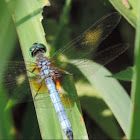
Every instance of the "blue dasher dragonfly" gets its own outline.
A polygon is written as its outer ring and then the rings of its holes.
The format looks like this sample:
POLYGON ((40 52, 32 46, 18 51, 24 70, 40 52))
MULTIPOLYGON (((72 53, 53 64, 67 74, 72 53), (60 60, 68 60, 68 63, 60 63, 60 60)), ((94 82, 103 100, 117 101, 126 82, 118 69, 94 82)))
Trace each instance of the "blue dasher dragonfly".
POLYGON ((78 66, 86 67, 88 71, 87 76, 89 76, 98 70, 102 66, 108 63, 114 59, 128 49, 129 45, 127 44, 118 44, 99 51, 99 46, 102 41, 112 32, 119 22, 121 17, 119 13, 115 12, 106 15, 98 21, 88 29, 81 35, 72 41, 67 45, 63 48, 59 50, 55 53, 48 59, 44 54, 47 50, 43 44, 37 43, 32 45, 29 51, 30 56, 36 58, 36 62, 27 62, 29 61, 23 62, 22 61, 16 62, 8 62, 7 64, 5 73, 3 77, 5 86, 9 92, 14 93, 11 98, 16 99, 15 103, 26 102, 32 100, 42 100, 45 98, 38 98, 43 92, 49 91, 49 96, 52 102, 56 112, 62 128, 64 132, 69 139, 73 139, 73 132, 71 124, 65 110, 64 106, 71 107, 76 97, 68 94, 64 94, 62 87, 64 82, 63 77, 67 76, 76 75, 76 72, 71 65, 78 66), (99 66, 95 65, 95 70, 90 72, 90 63, 87 61, 90 60, 93 62, 101 64, 99 66), (27 94, 31 95, 29 85, 30 81, 30 84, 36 92, 33 98, 25 95, 27 94), (17 92, 12 92, 14 88, 17 92), (27 77, 27 71, 30 74, 27 77), (26 62, 26 67, 24 66, 26 62), (29 82, 28 82, 28 78, 29 78, 29 82))

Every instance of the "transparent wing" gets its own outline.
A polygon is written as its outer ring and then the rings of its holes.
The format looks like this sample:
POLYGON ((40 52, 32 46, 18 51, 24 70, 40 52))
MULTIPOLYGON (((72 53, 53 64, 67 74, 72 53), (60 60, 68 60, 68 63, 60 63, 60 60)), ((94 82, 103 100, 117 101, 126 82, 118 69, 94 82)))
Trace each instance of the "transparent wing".
POLYGON ((51 58, 52 62, 54 62, 56 67, 61 67, 61 62, 62 62, 66 61, 65 57, 62 56, 66 56, 69 59, 81 59, 85 58, 88 59, 92 57, 95 52, 96 52, 99 45, 113 30, 117 25, 119 22, 121 17, 119 13, 115 12, 113 13, 108 14, 102 18, 89 28, 81 35, 77 37, 77 38, 73 40, 63 48, 57 51, 51 58), (56 62, 58 63, 55 63, 56 62))
MULTIPOLYGON (((88 60, 90 59, 73 60, 71 60, 71 63, 75 65, 77 67, 82 69, 84 68, 86 72, 86 76, 91 76, 93 74, 100 68, 104 65, 105 65, 113 60, 124 52, 129 48, 129 44, 119 44, 112 46, 97 53, 96 53, 90 58, 91 61, 88 60), (91 67, 92 65, 92 69, 91 71, 91 67)), ((69 65, 66 67, 68 72, 69 70, 71 74, 71 71, 73 71, 73 75, 76 74, 76 70, 71 70, 70 66, 69 65)))
MULTIPOLYGON (((32 71, 35 67, 35 63, 27 62, 26 63, 28 69, 25 68, 25 62, 23 61, 9 61, 11 62, 7 62, 2 66, 1 64, 1 67, 5 67, 3 69, 3 73, 0 73, 1 77, 0 84, 4 86, 9 94, 9 98, 10 98, 16 102, 14 103, 18 103, 31 101, 33 100, 31 94, 27 72, 28 70, 29 72, 32 71)), ((0 95, 1 97, 1 93, 0 95)))
POLYGON ((114 13, 108 14, 102 18, 93 25, 88 29, 81 35, 72 41, 67 45, 63 48, 56 52, 51 58, 52 64, 53 62, 55 66, 59 68, 69 72, 70 73, 78 75, 77 74, 77 69, 75 69, 68 64, 71 63, 78 67, 82 68, 86 67, 87 69, 87 76, 89 76, 96 72, 100 67, 108 63, 114 59, 128 49, 129 45, 127 44, 119 44, 109 47, 105 49, 99 48, 100 47, 99 45, 113 30, 117 25, 120 20, 121 17, 119 13, 115 12, 114 13), (92 69, 94 66, 94 71, 89 69, 91 68, 90 67, 92 64, 92 69), (92 63, 88 61, 88 60, 92 60, 92 63), (98 63, 101 65, 96 65, 96 63, 98 63), (95 65, 93 63, 94 61, 95 65))
MULTIPOLYGON (((64 55, 69 58, 69 62, 72 62, 74 65, 79 66, 86 67, 89 75, 94 73, 94 72, 100 68, 100 66, 95 66, 95 71, 91 71, 87 68, 91 65, 87 60, 90 59, 94 62, 101 63, 99 64, 104 65, 111 61, 126 50, 129 46, 126 44, 119 44, 108 48, 103 50, 98 53, 97 52, 97 48, 100 43, 109 35, 116 26, 120 20, 120 14, 118 13, 112 13, 107 15, 100 20, 95 24, 92 26, 80 36, 71 42, 65 47, 61 49, 57 52, 51 57, 51 60, 54 65, 55 66, 63 70, 65 70, 69 72, 71 69, 73 72, 73 68, 68 63, 64 63, 66 59, 65 59, 64 55), (71 61, 74 60, 73 62, 71 61)), ((36 64, 31 62, 26 62, 27 68, 26 70, 24 63, 25 62, 9 62, 5 64, 5 74, 0 74, 9 93, 11 93, 12 97, 12 98, 16 99, 18 103, 21 102, 25 102, 33 100, 30 89, 29 84, 27 73, 27 71, 31 73, 32 77, 29 77, 31 83, 31 85, 32 83, 35 87, 37 93, 40 86, 41 86, 41 90, 40 88, 39 92, 44 93, 40 91, 48 91, 46 90, 43 85, 43 90, 41 85, 39 84, 35 84, 36 79, 38 71, 34 70, 36 68, 36 64)), ((45 98, 49 99, 49 95, 47 94, 39 94, 39 96, 37 96, 36 100, 40 101, 44 99, 45 98)), ((72 96, 71 100, 75 100, 75 97, 72 96)), ((64 99, 65 101, 67 99, 63 95, 64 99)))
MULTIPOLYGON (((5 65, 1 67, 5 67, 4 70, 6 72, 0 74, 1 75, 1 79, 0 84, 4 84, 3 85, 7 90, 9 94, 10 104, 14 105, 20 103, 29 102, 35 100, 40 103, 40 106, 38 107, 49 107, 47 108, 53 107, 53 105, 49 106, 46 106, 46 104, 44 104, 44 101, 49 100, 51 100, 46 86, 43 80, 41 83, 36 83, 36 79, 38 76, 38 72, 35 70, 34 70, 36 67, 36 63, 28 62, 26 62, 28 69, 25 68, 25 64, 24 61, 13 61, 6 63, 5 64, 5 65), (38 94, 35 98, 33 97, 32 96, 29 84, 29 80, 30 80, 30 84, 33 86, 35 91, 39 93, 38 94), (30 76, 28 80, 27 71, 30 73, 31 77, 30 76)), ((61 96, 61 99, 64 104, 65 107, 72 106, 73 102, 77 99, 73 96, 67 96, 67 94, 62 94, 65 96, 61 96)), ((58 90, 60 90, 61 86, 59 86, 59 87, 58 90)), ((0 96, 2 96, 2 93, 0 93, 0 96)))

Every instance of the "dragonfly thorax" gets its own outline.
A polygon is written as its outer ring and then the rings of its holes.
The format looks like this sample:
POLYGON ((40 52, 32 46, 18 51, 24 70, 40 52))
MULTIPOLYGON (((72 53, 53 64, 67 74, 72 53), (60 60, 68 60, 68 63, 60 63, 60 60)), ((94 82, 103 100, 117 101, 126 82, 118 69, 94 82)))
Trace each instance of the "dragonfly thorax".
POLYGON ((55 74, 55 70, 52 66, 51 62, 50 61, 47 57, 40 57, 38 58, 37 59, 37 65, 39 69, 41 77, 41 79, 43 79, 49 77, 53 77, 55 74))

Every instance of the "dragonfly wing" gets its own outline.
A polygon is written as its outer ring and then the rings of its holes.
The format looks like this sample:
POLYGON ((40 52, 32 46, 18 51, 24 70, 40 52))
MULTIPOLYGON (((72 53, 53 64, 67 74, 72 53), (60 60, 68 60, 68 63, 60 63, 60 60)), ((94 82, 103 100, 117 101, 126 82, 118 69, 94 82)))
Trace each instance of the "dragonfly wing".
POLYGON ((51 58, 52 61, 56 67, 60 67, 61 69, 61 62, 67 61, 66 60, 66 58, 62 56, 66 56, 69 59, 78 59, 87 58, 87 59, 91 57, 93 53, 97 50, 97 48, 102 41, 110 34, 117 25, 119 22, 121 17, 119 13, 115 12, 114 13, 108 14, 102 18, 89 28, 81 35, 72 41, 67 45, 63 48, 57 51, 51 58))
MULTIPOLYGON (((99 52, 92 56, 90 61, 87 59, 75 60, 71 60, 71 63, 75 65, 77 67, 81 69, 85 69, 83 70, 87 72, 85 72, 86 74, 86 76, 90 76, 96 72, 101 66, 105 65, 113 60, 124 52, 129 48, 129 44, 118 44, 113 46, 112 46, 104 50, 99 52)), ((68 66, 67 69, 72 71, 74 73, 72 74, 76 74, 75 71, 75 69, 73 69, 71 70, 70 66, 68 66)))
POLYGON ((3 69, 3 73, 0 73, 1 77, 1 83, 3 83, 6 88, 9 89, 14 88, 14 86, 20 86, 20 84, 24 83, 24 81, 28 78, 27 73, 27 71, 30 72, 34 69, 35 65, 35 63, 27 62, 26 63, 26 64, 28 68, 29 69, 26 69, 25 64, 25 62, 23 61, 11 61, 6 63, 2 66, 1 64, 1 67, 5 67, 1 69, 3 69))
MULTIPOLYGON (((10 100, 13 100, 14 102, 14 104, 28 102, 33 100, 29 84, 29 79, 31 79, 30 83, 34 85, 35 81, 35 79, 33 82, 34 77, 38 76, 36 71, 32 72, 33 69, 35 68, 36 64, 31 62, 26 62, 28 69, 25 68, 25 62, 23 61, 12 61, 10 62, 5 63, 2 67, 4 67, 3 69, 3 73, 0 73, 1 77, 0 85, 1 83, 6 89, 8 91, 10 100), (28 80, 27 71, 30 73, 31 73, 32 77, 31 78, 30 76, 28 80)), ((36 87, 34 90, 38 91, 37 90, 37 85, 36 87)), ((40 85, 39 83, 38 86, 40 85)))
MULTIPOLYGON (((54 106, 52 105, 47 106, 49 105, 43 102, 47 100, 51 100, 49 94, 48 95, 48 90, 46 86, 45 81, 40 82, 42 83, 38 83, 37 84, 36 79, 38 79, 38 75, 36 74, 39 72, 33 69, 36 68, 36 63, 26 62, 28 69, 25 68, 25 64, 24 61, 16 61, 18 62, 13 61, 12 63, 12 61, 7 63, 6 62, 3 74, 1 74, 1 80, 0 84, 4 84, 3 85, 7 90, 9 93, 9 99, 10 99, 7 106, 10 107, 11 107, 16 104, 28 102, 35 100, 37 102, 39 102, 39 108, 50 108, 54 106), (29 83, 29 79, 34 91, 38 93, 36 97, 32 97, 31 91, 29 83), (28 80, 27 71, 29 72, 29 75, 32 75, 28 80)), ((64 104, 65 107, 71 106, 69 104, 70 101, 70 104, 75 98, 71 96, 71 97, 66 94, 66 92, 65 91, 65 95, 61 93, 61 99, 64 104)), ((58 90, 59 91, 63 87, 56 85, 58 90)), ((59 82, 58 80, 57 83, 59 82)), ((62 79, 61 81, 63 81, 62 79)), ((0 95, 1 97, 1 93, 0 95)))

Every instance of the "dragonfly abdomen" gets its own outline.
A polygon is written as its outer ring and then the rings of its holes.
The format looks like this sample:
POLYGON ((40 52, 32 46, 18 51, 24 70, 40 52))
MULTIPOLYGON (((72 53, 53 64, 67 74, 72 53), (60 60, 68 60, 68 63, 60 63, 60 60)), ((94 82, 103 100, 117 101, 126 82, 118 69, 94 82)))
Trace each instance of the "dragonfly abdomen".
POLYGON ((51 100, 53 104, 58 117, 60 123, 63 130, 67 137, 71 140, 73 139, 73 133, 72 128, 70 122, 66 113, 63 105, 61 101, 61 99, 57 90, 54 82, 51 77, 49 77, 45 79, 46 85, 49 91, 51 100))

